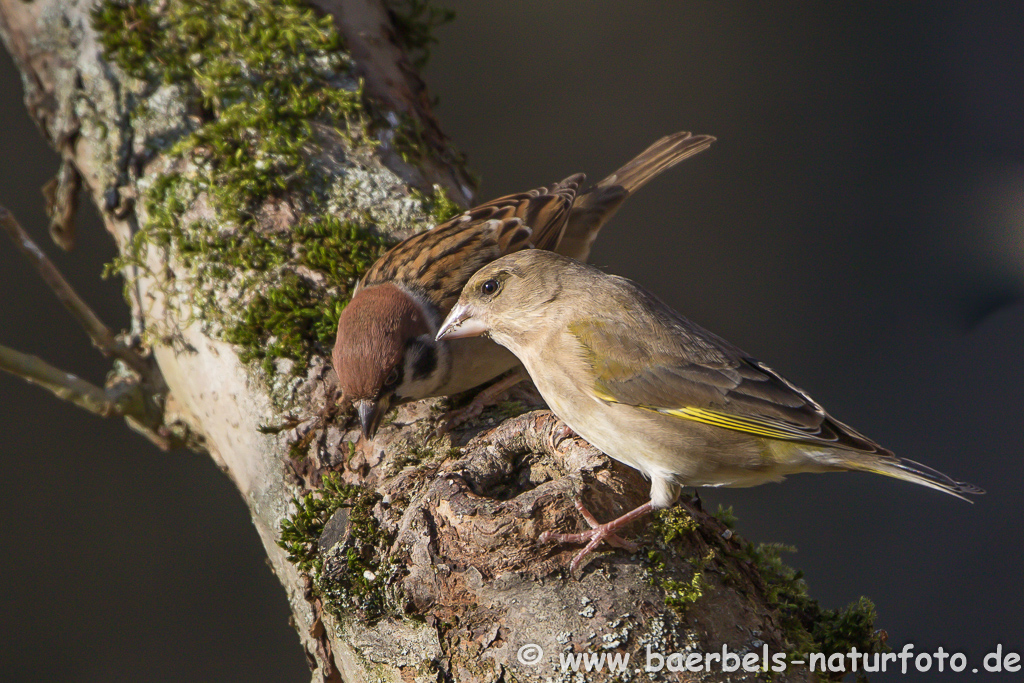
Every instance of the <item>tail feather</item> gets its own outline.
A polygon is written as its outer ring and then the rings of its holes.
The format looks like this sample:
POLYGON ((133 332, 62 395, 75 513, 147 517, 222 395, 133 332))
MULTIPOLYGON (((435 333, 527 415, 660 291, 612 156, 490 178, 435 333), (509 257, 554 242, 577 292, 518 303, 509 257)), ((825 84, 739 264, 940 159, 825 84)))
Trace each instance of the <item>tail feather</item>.
POLYGON ((627 193, 635 192, 652 179, 682 161, 707 149, 716 138, 706 135, 693 135, 688 132, 679 132, 660 139, 616 171, 598 183, 594 189, 619 186, 625 189, 627 193))
POLYGON ((918 484, 947 493, 968 502, 974 502, 965 496, 985 494, 984 490, 970 483, 957 481, 945 474, 923 464, 907 459, 895 457, 887 457, 863 461, 844 460, 843 465, 849 469, 870 472, 887 476, 918 484))
POLYGON ((556 252, 583 261, 587 260, 592 243, 603 224, 615 213, 628 196, 645 185, 650 180, 684 160, 708 148, 715 139, 711 136, 680 132, 659 139, 640 154, 613 173, 577 197, 556 252))

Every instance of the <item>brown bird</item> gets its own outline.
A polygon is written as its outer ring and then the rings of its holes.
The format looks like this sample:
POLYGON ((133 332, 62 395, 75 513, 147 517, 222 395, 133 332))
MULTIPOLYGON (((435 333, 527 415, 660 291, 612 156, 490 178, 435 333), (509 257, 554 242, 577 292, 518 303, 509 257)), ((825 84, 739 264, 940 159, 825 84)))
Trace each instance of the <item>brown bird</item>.
MULTIPOLYGON (((708 148, 715 137, 680 132, 660 139, 610 176, 584 191, 579 190, 586 176, 577 173, 554 185, 495 199, 395 245, 368 270, 356 287, 353 298, 341 314, 332 359, 343 397, 356 407, 364 437, 372 438, 390 406, 435 396, 455 394, 482 384, 519 365, 514 354, 486 339, 435 340, 436 333, 470 277, 483 266, 507 254, 531 247, 552 251, 584 261, 599 230, 629 196, 659 174, 683 160, 708 148)), ((460 418, 464 419, 480 412, 487 400, 526 376, 516 373, 479 396, 460 418)))

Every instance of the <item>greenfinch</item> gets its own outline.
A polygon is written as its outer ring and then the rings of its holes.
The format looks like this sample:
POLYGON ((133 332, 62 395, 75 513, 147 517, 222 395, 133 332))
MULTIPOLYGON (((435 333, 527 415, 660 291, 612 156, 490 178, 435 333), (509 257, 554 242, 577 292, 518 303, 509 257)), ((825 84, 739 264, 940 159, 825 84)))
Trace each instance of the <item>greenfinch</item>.
POLYGON ((615 534, 620 527, 652 510, 673 504, 682 486, 744 487, 782 480, 786 475, 805 472, 860 471, 878 473, 933 488, 961 498, 984 491, 915 462, 901 458, 826 413, 809 395, 762 362, 687 319, 635 283, 551 252, 529 249, 497 259, 474 274, 437 334, 439 340, 485 335, 512 352, 522 362, 548 406, 572 430, 611 457, 640 471, 651 483, 651 501, 607 524, 599 524, 580 504, 576 504, 592 528, 581 534, 543 534, 540 540, 587 544, 571 563, 572 570, 603 540, 631 549, 632 545, 615 534))

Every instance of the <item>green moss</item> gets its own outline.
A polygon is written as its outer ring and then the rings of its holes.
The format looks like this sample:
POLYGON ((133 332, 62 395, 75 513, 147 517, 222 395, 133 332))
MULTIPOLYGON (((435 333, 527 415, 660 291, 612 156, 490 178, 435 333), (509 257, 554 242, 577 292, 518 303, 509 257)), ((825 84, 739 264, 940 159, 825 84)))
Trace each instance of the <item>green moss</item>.
POLYGON ((144 79, 151 60, 148 55, 154 54, 159 46, 156 37, 158 18, 150 3, 143 2, 121 3, 110 2, 97 5, 93 10, 93 25, 97 30, 107 59, 120 65, 128 73, 144 79))
POLYGON ((404 442, 399 445, 400 452, 395 455, 389 462, 382 476, 387 477, 395 476, 405 468, 411 466, 418 466, 426 463, 443 461, 460 455, 459 449, 452 446, 450 438, 446 436, 434 437, 427 435, 410 442, 404 442))
POLYGON ((735 514, 732 506, 725 508, 720 503, 714 515, 715 518, 730 530, 735 530, 738 519, 735 514))
POLYGON ((420 464, 431 462, 438 462, 457 457, 462 453, 458 447, 453 446, 451 440, 447 435, 440 437, 432 437, 409 444, 409 452, 413 462, 420 464))
MULTIPOLYGON (((110 0, 97 5, 92 16, 106 58, 143 83, 133 117, 141 125, 159 113, 149 111, 146 96, 169 84, 185 99, 188 121, 168 126, 174 133, 145 140, 147 145, 167 159, 166 173, 139 181, 145 221, 126 251, 107 271, 142 272, 157 280, 179 322, 198 318, 212 333, 240 346, 243 361, 260 363, 269 374, 277 358, 291 359, 295 373, 302 373, 311 353, 330 346, 339 315, 359 276, 387 247, 378 221, 393 219, 356 206, 353 200, 364 188, 345 186, 345 177, 328 181, 318 167, 324 131, 337 131, 350 147, 371 150, 376 144, 366 99, 330 17, 321 17, 300 0, 169 0, 159 3, 136 0, 110 0), (149 249, 164 249, 164 261, 183 266, 171 274, 147 271, 149 249)), ((430 195, 418 194, 421 214, 412 210, 404 228, 424 228, 458 208, 437 188, 430 195)), ((425 47, 430 41, 424 37, 440 16, 417 1, 408 6, 410 44, 425 47)), ((409 138, 410 152, 422 140, 409 138)), ((174 329, 159 331, 170 339, 174 329)))
POLYGON ((665 592, 665 604, 681 612, 701 598, 708 587, 702 572, 698 571, 694 573, 689 583, 667 578, 660 582, 661 587, 665 592))
POLYGON ((273 80, 272 73, 293 70, 296 55, 308 62, 326 52, 339 53, 340 42, 329 17, 317 17, 309 5, 298 0, 272 0, 257 3, 244 0, 170 0, 166 2, 150 2, 146 0, 109 0, 94 7, 92 17, 107 59, 141 80, 159 80, 166 83, 191 82, 203 94, 206 104, 247 99, 249 88, 273 80))
POLYGON ((457 203, 452 200, 444 188, 439 185, 434 185, 432 194, 428 195, 412 189, 412 196, 420 201, 431 220, 432 224, 438 225, 447 221, 462 212, 463 208, 457 203))
POLYGON ((348 608, 355 608, 367 619, 376 619, 389 610, 388 589, 398 569, 396 565, 381 558, 382 548, 386 548, 388 540, 371 513, 380 496, 359 486, 343 485, 335 473, 324 475, 321 488, 293 501, 297 511, 282 522, 278 544, 288 552, 288 559, 312 578, 315 589, 324 600, 326 607, 337 614, 348 608), (342 541, 330 548, 320 548, 324 527, 334 514, 342 508, 348 508, 347 531, 342 541))
MULTIPOLYGON (((810 598, 802 573, 785 564, 780 557, 782 552, 794 552, 795 548, 778 544, 751 544, 739 539, 742 549, 741 555, 756 566, 765 584, 767 601, 780 614, 780 622, 790 643, 790 658, 801 658, 808 653, 817 652, 826 654, 847 653, 854 647, 863 654, 888 651, 883 633, 875 629, 876 611, 871 601, 864 597, 842 609, 828 610, 821 607, 817 601, 810 598)), ((857 680, 867 680, 861 673, 857 680)))
MULTIPOLYGON (((728 583, 748 585, 736 569, 736 563, 752 564, 763 582, 765 603, 777 612, 787 643, 788 652, 793 659, 812 652, 826 653, 849 652, 855 646, 859 652, 872 653, 886 651, 885 636, 874 628, 876 613, 871 601, 863 597, 845 608, 832 610, 823 609, 817 601, 810 598, 803 574, 782 561, 782 553, 796 551, 792 547, 776 544, 751 544, 733 532, 727 539, 717 532, 707 533, 682 505, 656 512, 652 519, 652 529, 661 549, 649 551, 650 581, 665 591, 665 604, 682 613, 714 587, 707 571, 713 567, 715 575, 728 583), (663 552, 675 553, 690 565, 693 574, 670 573, 663 558, 663 552), (680 551, 687 540, 686 548, 706 548, 695 558, 692 550, 680 551)), ((731 508, 719 508, 716 517, 730 530, 737 521, 731 508)))
MULTIPOLYGON (((687 579, 669 574, 660 551, 655 550, 648 553, 648 559, 652 568, 651 581, 662 589, 665 595, 665 604, 681 614, 685 613, 688 607, 700 599, 712 587, 704 575, 705 571, 718 556, 712 548, 704 557, 685 557, 692 570, 692 575, 687 579)), ((675 506, 664 510, 657 511, 652 518, 652 528, 663 550, 671 551, 683 539, 691 536, 699 531, 699 522, 682 506, 675 506)))
POLYGON ((371 622, 385 615, 399 613, 399 589, 392 584, 401 571, 398 565, 388 560, 378 561, 375 547, 355 539, 352 546, 338 547, 327 553, 324 571, 316 574, 313 583, 317 592, 323 599, 324 607, 337 617, 341 618, 355 610, 365 620, 371 622))
POLYGON ((653 516, 652 525, 654 532, 662 538, 667 545, 678 539, 693 533, 700 527, 697 521, 681 504, 667 509, 657 511, 653 516))
MULTIPOLYGON (((279 358, 304 359, 318 343, 324 350, 331 345, 335 336, 339 316, 358 277, 386 248, 385 242, 358 224, 339 221, 331 217, 324 217, 316 223, 303 223, 293 229, 290 243, 298 249, 297 262, 325 276, 329 288, 340 295, 324 301, 322 287, 292 271, 284 271, 270 284, 253 295, 226 327, 224 339, 243 347, 240 357, 243 362, 259 360, 268 374, 273 372, 273 361, 279 358)), ((272 262, 281 251, 273 251, 265 256, 257 249, 255 259, 243 256, 251 265, 272 262)), ((207 265, 217 262, 215 258, 206 261, 207 265)), ((237 249, 236 256, 246 253, 237 249)), ((233 253, 227 250, 218 253, 233 253)))
POLYGON ((336 475, 332 473, 324 476, 321 488, 307 494, 300 499, 292 499, 297 511, 290 517, 282 522, 278 545, 288 552, 288 559, 302 571, 307 572, 322 569, 322 560, 318 552, 318 544, 326 523, 337 510, 343 507, 355 507, 359 502, 368 503, 365 497, 369 495, 362 487, 342 485, 336 475))
POLYGON ((424 127, 420 120, 405 114, 397 115, 397 125, 389 129, 391 142, 395 150, 407 164, 414 166, 422 166, 426 154, 431 153, 436 155, 445 163, 463 170, 467 179, 472 187, 479 186, 479 178, 465 169, 466 160, 464 155, 437 133, 430 134, 424 127))

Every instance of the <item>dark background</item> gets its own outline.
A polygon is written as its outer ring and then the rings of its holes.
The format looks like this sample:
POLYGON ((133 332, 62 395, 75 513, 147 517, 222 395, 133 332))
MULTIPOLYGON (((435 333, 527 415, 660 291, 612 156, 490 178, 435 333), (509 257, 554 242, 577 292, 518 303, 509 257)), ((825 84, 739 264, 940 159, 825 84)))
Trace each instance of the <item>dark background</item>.
MULTIPOLYGON (((799 546, 790 562, 805 571, 813 595, 829 608, 869 595, 894 647, 965 652, 974 667, 997 645, 1024 654, 1024 603, 1020 492, 1024 470, 1024 164, 1024 14, 1019 3, 806 3, 522 2, 457 2, 458 20, 441 30, 427 74, 442 124, 483 178, 479 200, 544 184, 581 170, 597 181, 661 135, 683 129, 719 136, 717 145, 647 187, 622 210, 598 242, 591 260, 610 271, 638 280, 685 314, 760 358, 812 393, 830 412, 893 450, 988 489, 974 506, 914 485, 871 475, 799 475, 781 485, 703 492, 706 505, 733 504, 745 537, 799 546)), ((8 375, 0 375, 0 546, 3 604, 0 675, 4 680, 309 680, 281 588, 269 570, 241 499, 208 458, 185 453, 162 454, 119 422, 96 419, 8 375)), ((100 268, 115 252, 89 205, 80 212, 78 249, 66 256, 47 241, 39 189, 58 165, 25 113, 20 85, 6 53, 0 60, 0 201, 16 213, 105 320, 118 327, 128 321, 118 281, 99 281, 100 268)), ((12 247, 0 245, 0 341, 101 383, 107 366, 12 247)), ((931 674, 873 676, 876 681, 940 679, 931 674)), ((982 672, 980 680, 1016 680, 982 672)))

